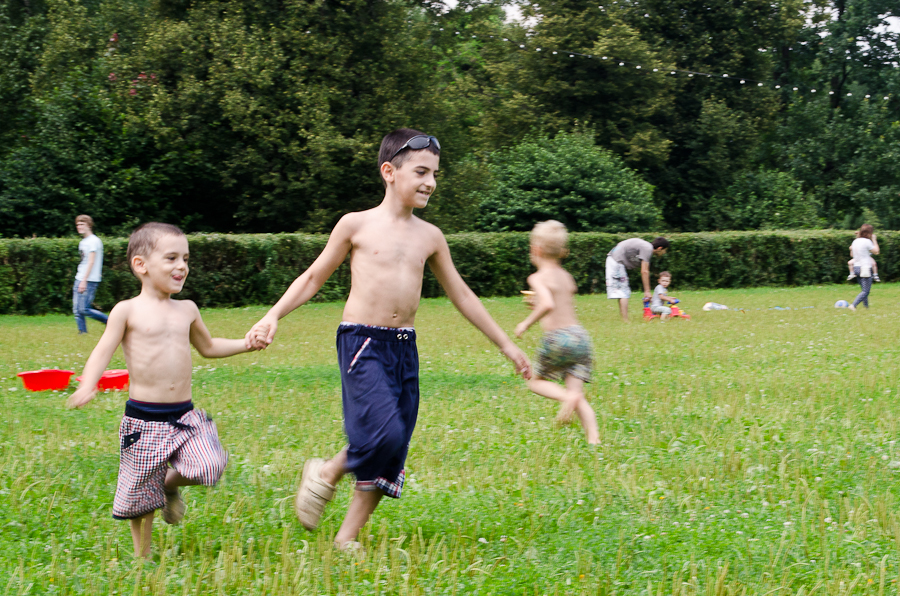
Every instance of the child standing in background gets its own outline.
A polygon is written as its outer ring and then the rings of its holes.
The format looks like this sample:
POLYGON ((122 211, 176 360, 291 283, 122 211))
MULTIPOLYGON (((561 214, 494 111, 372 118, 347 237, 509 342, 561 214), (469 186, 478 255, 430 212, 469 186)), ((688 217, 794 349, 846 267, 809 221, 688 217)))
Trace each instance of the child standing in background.
POLYGON ((880 250, 872 225, 864 223, 857 232, 858 237, 851 243, 850 252, 853 259, 853 274, 858 277, 861 291, 849 307, 850 311, 855 311, 857 306, 861 303, 868 309, 868 299, 873 279, 872 275, 874 260, 870 254, 879 254, 880 250))
POLYGON ((654 290, 650 307, 652 313, 660 315, 660 321, 666 320, 671 316, 672 310, 667 304, 675 304, 679 302, 676 298, 672 297, 667 294, 667 289, 671 282, 671 274, 667 271, 659 273, 658 280, 658 284, 654 290))
POLYGON ((574 279, 561 265, 560 260, 567 255, 567 230, 561 222, 552 220, 538 223, 531 232, 530 259, 538 270, 527 279, 533 293, 533 312, 515 328, 516 337, 521 337, 531 325, 540 320, 544 333, 538 352, 533 378, 527 382, 530 389, 539 395, 562 402, 557 418, 561 422, 567 422, 574 412, 580 420, 589 444, 599 444, 599 431, 594 411, 587 401, 584 391, 584 382, 590 382, 592 362, 592 347, 590 337, 578 321, 575 312, 574 299, 577 289, 574 279), (564 380, 565 387, 559 386, 554 380, 564 380))

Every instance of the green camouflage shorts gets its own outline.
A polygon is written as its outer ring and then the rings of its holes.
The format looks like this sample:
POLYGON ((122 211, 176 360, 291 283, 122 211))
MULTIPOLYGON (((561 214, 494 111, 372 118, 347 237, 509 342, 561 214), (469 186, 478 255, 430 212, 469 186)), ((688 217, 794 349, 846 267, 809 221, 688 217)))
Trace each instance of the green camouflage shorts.
POLYGON ((546 379, 555 380, 563 380, 568 373, 586 382, 590 382, 591 378, 592 358, 592 345, 590 337, 583 327, 575 325, 546 332, 543 337, 537 352, 535 371, 536 375, 546 379))

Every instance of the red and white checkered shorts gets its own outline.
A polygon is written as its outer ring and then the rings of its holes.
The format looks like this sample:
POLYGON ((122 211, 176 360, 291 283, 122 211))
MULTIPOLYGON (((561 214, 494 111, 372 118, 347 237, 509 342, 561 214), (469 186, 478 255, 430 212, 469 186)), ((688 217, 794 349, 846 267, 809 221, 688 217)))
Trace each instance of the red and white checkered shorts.
POLYGON ((119 474, 113 508, 113 517, 117 519, 133 519, 162 508, 165 502, 164 480, 169 463, 183 476, 207 486, 215 485, 221 477, 226 466, 228 457, 219 440, 215 423, 201 410, 191 410, 179 417, 177 426, 165 421, 144 420, 128 416, 123 417, 119 432, 121 449, 119 474))

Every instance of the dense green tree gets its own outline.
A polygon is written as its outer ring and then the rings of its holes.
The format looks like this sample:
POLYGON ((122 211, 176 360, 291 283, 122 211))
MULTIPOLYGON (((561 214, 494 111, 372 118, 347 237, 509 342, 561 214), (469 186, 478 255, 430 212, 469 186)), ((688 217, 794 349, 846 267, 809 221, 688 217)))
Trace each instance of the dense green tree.
POLYGON ((491 166, 493 183, 481 202, 480 228, 489 231, 529 231, 537 221, 553 219, 563 222, 570 231, 646 231, 659 224, 659 211, 653 203, 652 187, 624 164, 623 160, 608 150, 597 147, 591 134, 561 132, 551 139, 545 136, 531 137, 511 149, 498 152, 493 156, 491 166))
POLYGON ((738 175, 735 180, 725 191, 709 198, 699 227, 710 230, 742 230, 813 229, 822 227, 824 221, 820 216, 820 205, 814 196, 804 193, 800 182, 787 173, 762 169, 758 171, 746 171, 738 175))

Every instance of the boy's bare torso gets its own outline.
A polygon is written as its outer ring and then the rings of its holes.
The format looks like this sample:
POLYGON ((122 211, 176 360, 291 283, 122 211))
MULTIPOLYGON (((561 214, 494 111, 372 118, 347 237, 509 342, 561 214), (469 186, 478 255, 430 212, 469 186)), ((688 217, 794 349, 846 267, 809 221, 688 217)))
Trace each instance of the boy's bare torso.
POLYGON ((155 300, 139 296, 121 303, 127 307, 126 329, 121 343, 129 372, 129 395, 132 399, 149 402, 171 403, 191 400, 191 389, 192 359, 190 333, 198 311, 191 301, 155 300))
POLYGON ((413 327, 421 296, 424 268, 429 259, 435 254, 441 234, 438 228, 414 216, 403 218, 392 217, 388 211, 376 208, 371 210, 352 214, 350 244, 351 290, 342 316, 345 321, 385 327, 413 327))
POLYGON ((531 284, 539 283, 545 286, 552 294, 554 308, 540 319, 542 330, 548 331, 579 324, 575 311, 574 296, 577 291, 577 286, 572 276, 558 264, 541 268, 528 279, 531 284))

